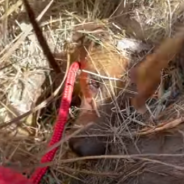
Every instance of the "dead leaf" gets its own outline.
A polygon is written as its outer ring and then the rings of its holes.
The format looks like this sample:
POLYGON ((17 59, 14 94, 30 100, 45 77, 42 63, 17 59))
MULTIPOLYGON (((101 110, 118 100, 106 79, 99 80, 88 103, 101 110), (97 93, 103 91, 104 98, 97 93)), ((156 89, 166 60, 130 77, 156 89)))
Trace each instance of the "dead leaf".
POLYGON ((131 74, 131 80, 136 84, 138 93, 132 101, 133 106, 141 113, 142 113, 146 110, 145 104, 146 100, 154 93, 159 85, 161 76, 161 73, 162 69, 166 68, 169 63, 180 51, 183 45, 184 37, 184 27, 177 32, 174 37, 170 38, 168 38, 162 42, 160 46, 156 49, 154 53, 149 55, 141 62, 132 69, 131 74))

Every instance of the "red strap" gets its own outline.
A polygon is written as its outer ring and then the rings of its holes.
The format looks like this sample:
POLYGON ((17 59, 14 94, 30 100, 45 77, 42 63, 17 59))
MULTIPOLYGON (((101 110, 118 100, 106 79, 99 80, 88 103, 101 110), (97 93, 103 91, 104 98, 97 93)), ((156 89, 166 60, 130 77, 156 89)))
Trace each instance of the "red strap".
POLYGON ((0 184, 33 184, 33 183, 21 174, 14 170, 4 167, 0 167, 0 184))

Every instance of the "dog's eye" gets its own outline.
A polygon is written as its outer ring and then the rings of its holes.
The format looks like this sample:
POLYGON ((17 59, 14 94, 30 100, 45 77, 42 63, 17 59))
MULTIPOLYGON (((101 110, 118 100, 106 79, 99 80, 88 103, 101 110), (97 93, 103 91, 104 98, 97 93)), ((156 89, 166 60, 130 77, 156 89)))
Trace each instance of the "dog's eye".
POLYGON ((101 84, 98 77, 94 76, 95 75, 90 75, 89 79, 89 83, 87 84, 89 84, 89 88, 92 92, 96 94, 101 86, 100 84, 101 84))
POLYGON ((90 82, 91 85, 97 89, 100 88, 100 84, 99 81, 93 80, 93 78, 90 82))

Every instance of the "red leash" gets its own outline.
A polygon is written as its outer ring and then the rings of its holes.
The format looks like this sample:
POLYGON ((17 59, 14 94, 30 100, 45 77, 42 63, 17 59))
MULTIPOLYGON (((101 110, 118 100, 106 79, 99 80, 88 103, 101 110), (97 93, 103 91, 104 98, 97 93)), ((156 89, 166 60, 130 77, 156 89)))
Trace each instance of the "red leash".
MULTIPOLYGON (((64 129, 68 114, 70 105, 71 103, 74 84, 76 78, 76 74, 79 69, 79 64, 78 62, 74 62, 70 67, 68 72, 66 81, 63 95, 60 106, 59 111, 58 118, 55 124, 54 132, 49 144, 48 147, 53 145, 59 141, 61 140, 64 129)), ((43 176, 46 172, 48 168, 49 167, 45 167, 43 168, 38 168, 33 174, 31 178, 34 184, 38 184, 41 180, 43 176)), ((44 163, 52 161, 58 148, 59 147, 57 147, 44 155, 41 160, 41 163, 44 163)))
POLYGON ((4 167, 1 166, 0 169, 0 184, 33 184, 31 180, 29 180, 21 174, 12 169, 4 167))
MULTIPOLYGON (((59 112, 57 120, 55 124, 54 131, 51 139, 48 145, 48 147, 49 147, 61 140, 63 133, 69 110, 70 105, 71 103, 74 84, 76 78, 76 74, 79 69, 79 64, 80 63, 76 62, 70 66, 65 84, 64 92, 62 98, 59 110, 59 112)), ((42 178, 46 172, 48 168, 49 167, 42 167, 44 168, 39 168, 35 171, 31 177, 31 183, 28 179, 27 182, 24 177, 20 174, 15 173, 9 169, 5 168, 0 168, 0 184, 39 184, 42 178)), ((41 160, 41 163, 51 162, 53 159, 58 149, 58 147, 57 147, 44 155, 41 160)))

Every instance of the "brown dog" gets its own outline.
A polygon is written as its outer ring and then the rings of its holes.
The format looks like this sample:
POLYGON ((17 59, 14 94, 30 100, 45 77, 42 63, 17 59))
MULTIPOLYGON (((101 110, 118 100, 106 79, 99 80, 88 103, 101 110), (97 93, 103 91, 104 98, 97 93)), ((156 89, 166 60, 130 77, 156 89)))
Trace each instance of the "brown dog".
MULTIPOLYGON (((74 91, 75 92, 80 93, 75 95, 81 95, 81 110, 78 118, 75 124, 83 126, 91 122, 96 123, 100 115, 99 108, 103 103, 110 102, 124 86, 125 84, 121 79, 125 73, 127 69, 128 64, 128 60, 125 55, 121 55, 115 46, 113 37, 111 37, 107 29, 102 25, 98 24, 94 25, 86 25, 81 27, 82 29, 86 29, 92 33, 85 35, 77 33, 73 37, 75 42, 78 42, 76 47, 72 48, 71 52, 67 51, 60 54, 58 60, 61 59, 63 60, 60 60, 66 64, 66 58, 67 54, 70 54, 70 63, 76 61, 80 61, 81 65, 81 72, 79 76, 79 84, 74 91)), ((73 138, 68 142, 73 151, 81 156, 86 155, 102 154, 105 150, 104 144, 100 143, 96 138, 85 139, 77 138, 73 138)), ((50 64, 56 73, 61 71, 60 65, 54 57, 54 56, 51 52, 49 47, 36 21, 34 13, 26 0, 24 2, 29 18, 39 42, 50 64)), ((74 31, 74 33, 81 29, 78 27, 74 31)))

